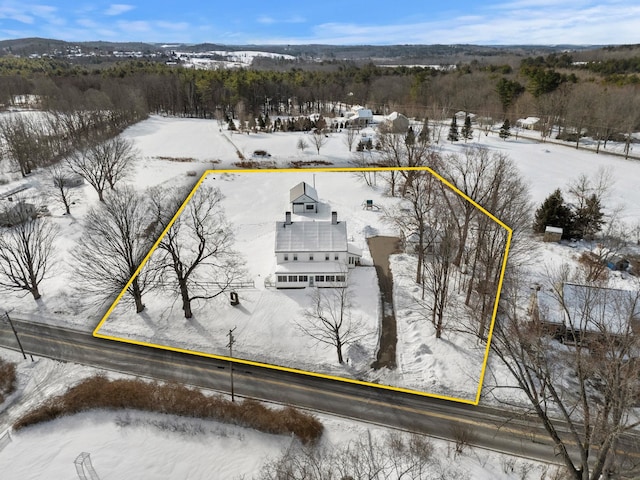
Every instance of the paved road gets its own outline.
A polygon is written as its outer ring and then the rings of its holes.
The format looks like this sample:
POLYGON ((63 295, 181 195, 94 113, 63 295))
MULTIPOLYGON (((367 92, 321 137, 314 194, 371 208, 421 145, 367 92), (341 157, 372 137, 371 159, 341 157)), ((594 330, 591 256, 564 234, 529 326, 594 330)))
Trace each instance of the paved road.
MULTIPOLYGON (((289 404, 409 431, 417 432, 455 441, 455 430, 462 428, 472 431, 474 445, 547 462, 557 462, 553 447, 536 419, 519 413, 510 413, 504 409, 469 405, 330 380, 282 371, 237 364, 234 368, 235 394, 276 402, 289 404)), ((219 360, 94 338, 89 333, 13 320, 26 351, 38 355, 142 376, 174 381, 224 392, 229 391, 229 363, 219 360)), ((618 449, 640 460, 640 437, 626 437, 618 449)), ((17 349, 16 340, 5 322, 0 322, 0 346, 17 349)))

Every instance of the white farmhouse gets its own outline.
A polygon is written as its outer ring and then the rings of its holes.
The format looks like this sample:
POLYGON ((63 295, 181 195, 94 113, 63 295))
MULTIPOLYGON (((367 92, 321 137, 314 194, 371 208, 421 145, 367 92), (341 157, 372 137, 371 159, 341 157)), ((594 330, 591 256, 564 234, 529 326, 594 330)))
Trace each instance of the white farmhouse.
POLYGON ((276 288, 304 288, 308 286, 327 287, 343 287, 347 285, 348 270, 359 264, 362 255, 362 251, 347 241, 347 225, 345 221, 338 221, 336 212, 332 212, 332 220, 300 221, 291 221, 291 212, 286 212, 285 222, 276 222, 275 248, 276 260, 276 288))
POLYGON ((365 127, 370 124, 373 120, 373 114, 371 110, 358 105, 352 107, 351 112, 347 112, 348 121, 350 125, 360 127, 365 127))
POLYGON ((316 190, 305 182, 301 182, 295 186, 290 191, 290 201, 293 213, 299 214, 302 213, 317 213, 318 207, 318 196, 316 190))

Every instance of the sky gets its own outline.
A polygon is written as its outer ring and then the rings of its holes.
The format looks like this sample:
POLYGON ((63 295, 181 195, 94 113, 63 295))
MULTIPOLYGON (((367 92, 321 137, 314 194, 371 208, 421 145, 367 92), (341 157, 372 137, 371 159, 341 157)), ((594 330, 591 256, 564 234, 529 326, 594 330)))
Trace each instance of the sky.
POLYGON ((314 43, 344 45, 355 44, 443 44, 466 43, 487 45, 514 44, 564 44, 587 45, 640 43, 640 2, 636 0, 456 0, 425 1, 389 0, 382 1, 334 0, 305 1, 301 0, 261 1, 144 0, 124 3, 78 0, 0 0, 0 39, 40 37, 74 41, 104 40, 111 41, 136 41, 170 43, 199 43, 208 42, 235 45, 262 44, 305 44, 314 43))

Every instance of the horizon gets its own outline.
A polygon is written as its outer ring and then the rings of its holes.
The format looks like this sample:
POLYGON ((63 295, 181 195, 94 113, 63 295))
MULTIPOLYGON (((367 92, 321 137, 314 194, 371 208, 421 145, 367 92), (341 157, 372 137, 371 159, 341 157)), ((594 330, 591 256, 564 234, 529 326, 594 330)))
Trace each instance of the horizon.
POLYGON ((577 0, 570 5, 558 0, 493 0, 481 4, 468 0, 462 0, 452 5, 444 3, 428 3, 415 12, 415 2, 399 0, 390 8, 380 2, 347 2, 331 0, 316 4, 302 5, 292 0, 279 1, 275 7, 253 0, 248 0, 239 5, 211 5, 185 0, 178 5, 166 0, 142 0, 124 3, 99 2, 89 3, 61 0, 50 2, 34 0, 0 0, 0 41, 34 37, 72 42, 135 42, 169 44, 189 44, 212 43, 237 46, 248 45, 366 45, 379 46, 402 45, 444 45, 465 44, 497 47, 518 45, 543 46, 561 45, 590 46, 630 44, 640 43, 636 28, 640 21, 640 7, 634 0, 577 0))

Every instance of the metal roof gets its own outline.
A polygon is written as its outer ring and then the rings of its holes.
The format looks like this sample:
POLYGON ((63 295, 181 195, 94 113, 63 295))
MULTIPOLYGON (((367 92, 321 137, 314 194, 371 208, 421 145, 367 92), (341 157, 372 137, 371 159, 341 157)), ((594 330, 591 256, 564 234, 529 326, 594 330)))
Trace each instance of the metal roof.
POLYGON ((309 197, 311 200, 317 202, 318 198, 316 190, 305 182, 301 182, 290 189, 290 202, 293 202, 299 199, 300 197, 305 196, 309 197))
POLYGON ((342 221, 334 224, 330 221, 301 221, 288 224, 285 222, 276 222, 275 252, 347 252, 347 227, 346 222, 342 221))

